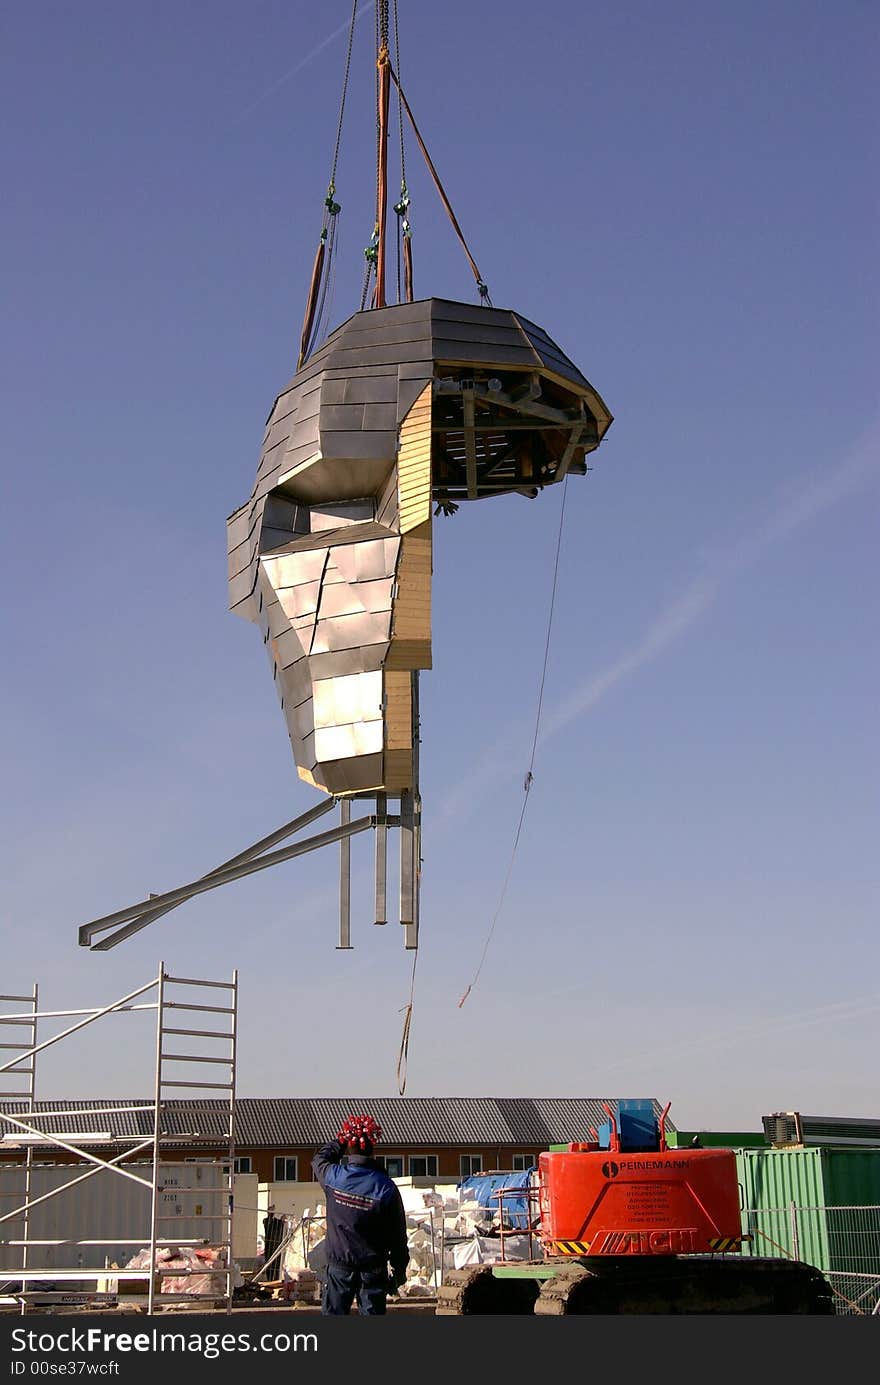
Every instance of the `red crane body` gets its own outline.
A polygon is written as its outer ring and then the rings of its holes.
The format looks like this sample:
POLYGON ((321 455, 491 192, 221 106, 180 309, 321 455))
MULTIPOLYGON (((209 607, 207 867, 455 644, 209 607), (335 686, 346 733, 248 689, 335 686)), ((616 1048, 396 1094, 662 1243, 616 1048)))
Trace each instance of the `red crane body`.
MULTIPOLYGON (((604 1102, 609 1121, 598 1131, 590 1129, 590 1141, 542 1152, 526 1197, 531 1238, 540 1240, 543 1259, 478 1265, 449 1272, 438 1290, 437 1314, 511 1314, 569 1315, 613 1313, 831 1313, 831 1288, 818 1269, 796 1260, 762 1258, 739 1253, 751 1237, 743 1234, 735 1151, 725 1148, 668 1148, 665 1129, 668 1104, 657 1119, 652 1101, 618 1101, 616 1112, 604 1102)), ((495 1191, 503 1224, 505 1196, 523 1195, 521 1185, 495 1191)))
POLYGON ((734 1151, 722 1149, 678 1149, 628 1154, 576 1143, 566 1152, 544 1152, 539 1159, 540 1236, 548 1255, 676 1255, 725 1251, 737 1248, 742 1240, 736 1164, 734 1151))

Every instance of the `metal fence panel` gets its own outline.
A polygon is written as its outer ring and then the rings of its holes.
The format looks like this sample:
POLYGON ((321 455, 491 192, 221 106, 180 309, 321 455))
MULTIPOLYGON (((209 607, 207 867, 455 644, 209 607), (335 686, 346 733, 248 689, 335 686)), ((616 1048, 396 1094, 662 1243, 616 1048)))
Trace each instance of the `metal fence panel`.
POLYGON ((763 1257, 799 1259, 814 1265, 825 1274, 835 1293, 835 1311, 843 1315, 880 1313, 880 1206, 803 1206, 793 1202, 783 1208, 744 1209, 742 1230, 752 1238, 744 1248, 744 1254, 763 1257))

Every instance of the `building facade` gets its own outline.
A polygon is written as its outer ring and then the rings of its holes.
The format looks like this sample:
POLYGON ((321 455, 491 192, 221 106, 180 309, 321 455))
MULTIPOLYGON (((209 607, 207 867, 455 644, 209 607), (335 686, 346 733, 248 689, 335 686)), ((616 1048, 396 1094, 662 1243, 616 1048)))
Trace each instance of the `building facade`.
MULTIPOLYGON (((555 1144, 584 1140, 607 1119, 606 1104, 616 1109, 618 1098, 382 1097, 357 1096, 340 1098, 242 1097, 236 1101, 236 1172, 255 1174, 260 1182, 311 1182, 311 1160, 319 1146, 334 1138, 347 1115, 370 1112, 384 1131, 375 1155, 392 1177, 425 1177, 453 1183, 480 1171, 525 1169, 536 1163, 539 1153, 555 1144)), ((104 1158, 114 1149, 114 1140, 152 1134, 153 1105, 145 1100, 141 1109, 114 1112, 112 1108, 139 1106, 137 1099, 99 1099, 35 1102, 34 1126, 57 1135, 89 1134, 95 1127, 112 1132, 110 1143, 89 1146, 104 1158), (89 1107, 103 1112, 90 1122, 89 1107), (59 1113, 42 1119, 41 1110, 59 1113)), ((223 1136, 228 1108, 226 1101, 164 1101, 160 1145, 163 1156, 180 1160, 216 1157, 227 1148, 223 1136)), ((21 1160, 22 1148, 10 1126, 2 1121, 3 1111, 27 1120, 24 1102, 0 1102, 0 1135, 10 1131, 0 1145, 0 1158, 21 1160)), ((37 1145, 29 1142, 41 1161, 68 1162, 73 1156, 49 1142, 37 1145)), ((658 1118, 662 1106, 653 1101, 658 1118)))

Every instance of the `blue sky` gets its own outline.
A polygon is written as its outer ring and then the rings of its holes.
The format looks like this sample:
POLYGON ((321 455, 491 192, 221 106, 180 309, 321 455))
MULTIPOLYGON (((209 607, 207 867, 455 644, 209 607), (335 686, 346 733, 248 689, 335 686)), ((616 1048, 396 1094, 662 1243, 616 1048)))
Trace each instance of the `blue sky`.
MULTIPOLYGON (((699 3, 401 5, 401 70, 409 98, 493 298, 545 326, 605 398, 616 418, 587 478, 571 479, 535 782, 509 889, 477 986, 459 1009, 495 911, 518 817, 540 676, 561 492, 474 505, 435 525, 434 670, 422 677, 424 834, 423 916, 406 1094, 661 1096, 681 1126, 756 1128, 767 1111, 878 1115, 877 734, 877 12, 869 3, 699 3)), ((226 611, 225 517, 250 494, 266 413, 292 373, 333 145, 348 7, 275 1, 64 5, 8 6, 0 55, 5 196, 2 262, 3 619, 0 990, 27 990, 36 978, 51 1009, 106 1003, 150 978, 162 959, 180 975, 241 976, 240 1092, 249 1095, 392 1094, 412 961, 395 926, 373 929, 367 846, 355 844, 354 951, 337 952, 334 853, 296 861, 199 898, 106 955, 77 948, 79 923, 197 876, 317 801, 296 775, 258 632, 226 611)), ((372 10, 359 20, 337 189, 343 212, 333 325, 355 310, 373 213, 372 10)), ((46 1053, 37 1079, 43 1096, 147 1095, 153 1051, 145 1022, 128 1015, 46 1053)), ((468 268, 412 145, 408 148, 416 295, 475 299, 468 268)))

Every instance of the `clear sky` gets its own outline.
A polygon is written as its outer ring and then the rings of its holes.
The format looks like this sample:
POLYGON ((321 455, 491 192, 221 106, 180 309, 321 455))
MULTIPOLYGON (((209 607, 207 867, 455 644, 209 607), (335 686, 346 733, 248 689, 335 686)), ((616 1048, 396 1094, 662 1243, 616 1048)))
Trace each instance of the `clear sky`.
MULTIPOLYGON (((402 78, 494 301, 544 325, 604 397, 616 418, 588 476, 571 478, 535 782, 508 893, 477 985, 460 1009, 497 904, 518 816, 541 671, 561 490, 464 507, 435 525, 434 670, 422 676, 424 833, 423 915, 406 1095, 659 1096, 682 1127, 755 1128, 770 1110, 878 1116, 878 642, 878 8, 866 0, 622 0, 614 5, 400 0, 402 78)), ((4 190, 2 280, 3 617, 0 991, 40 988, 51 1009, 109 1002, 155 975, 160 959, 180 975, 241 978, 239 1092, 248 1095, 392 1095, 412 962, 396 925, 373 928, 367 839, 355 844, 353 952, 336 951, 336 853, 315 854, 200 897, 106 955, 76 947, 79 923, 201 874, 318 801, 297 777, 258 631, 226 611, 225 517, 250 495, 267 412, 292 373, 333 146, 349 4, 261 0, 31 2, 5 6, 0 58, 4 190)), ((355 311, 373 214, 372 9, 359 19, 340 168, 341 256, 331 324, 355 311)), ((149 1095, 153 1047, 144 1023, 131 1015, 46 1053, 37 1084, 41 1096, 149 1095)), ((416 295, 475 299, 467 264, 409 144, 416 295)))

